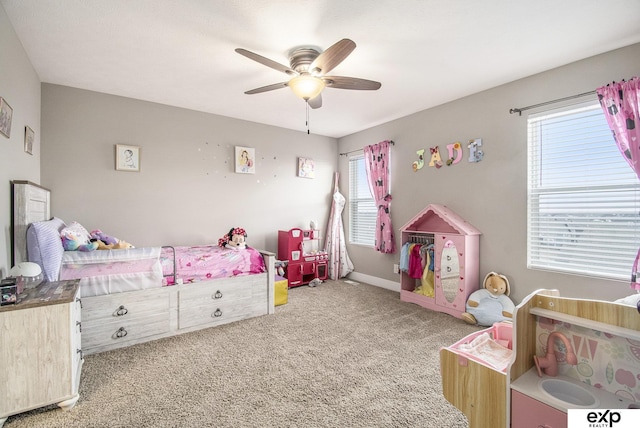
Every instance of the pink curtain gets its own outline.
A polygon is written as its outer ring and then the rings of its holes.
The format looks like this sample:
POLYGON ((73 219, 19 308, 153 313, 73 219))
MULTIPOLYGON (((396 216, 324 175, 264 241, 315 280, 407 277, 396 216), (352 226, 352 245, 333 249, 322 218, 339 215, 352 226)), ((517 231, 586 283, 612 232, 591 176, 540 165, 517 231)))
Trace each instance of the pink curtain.
POLYGON ((601 87, 596 90, 600 104, 618 147, 621 152, 629 164, 640 178, 640 128, 638 128, 640 104, 640 80, 637 76, 628 81, 617 82, 601 87))
MULTIPOLYGON (((640 80, 637 76, 628 81, 617 82, 601 87, 596 90, 600 104, 619 150, 640 179, 640 131, 638 127, 640 119, 640 80)), ((640 291, 640 280, 637 276, 638 272, 638 261, 640 257, 639 249, 632 270, 631 288, 640 291)), ((640 312, 640 302, 638 308, 640 312)))
POLYGON ((369 188, 378 208, 376 225, 375 242, 375 246, 376 250, 382 253, 395 253, 395 242, 390 214, 390 202, 392 198, 389 192, 390 173, 389 170, 390 148, 391 142, 386 140, 374 145, 364 147, 365 165, 369 188))

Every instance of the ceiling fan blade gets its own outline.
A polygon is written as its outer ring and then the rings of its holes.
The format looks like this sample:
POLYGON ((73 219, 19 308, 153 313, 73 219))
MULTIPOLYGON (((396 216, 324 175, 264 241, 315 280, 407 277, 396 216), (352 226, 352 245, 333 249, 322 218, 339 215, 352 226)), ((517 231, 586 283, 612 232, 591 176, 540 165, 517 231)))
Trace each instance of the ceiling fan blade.
POLYGON ((356 48, 356 43, 349 39, 343 39, 328 48, 323 52, 313 61, 309 67, 309 72, 313 74, 325 74, 329 72, 339 64, 356 48))
POLYGON ((242 48, 236 48, 235 51, 240 54, 261 64, 265 65, 278 71, 280 71, 293 76, 299 73, 295 71, 290 68, 291 67, 286 66, 262 56, 242 48))
POLYGON ((309 100, 308 99, 308 104, 312 109, 316 109, 321 107, 322 105, 322 95, 320 94, 316 96, 316 97, 309 100))
POLYGON ((344 89, 357 90, 376 90, 381 87, 381 83, 375 81, 358 78, 349 77, 331 76, 327 76, 322 78, 328 88, 344 89))
POLYGON ((280 82, 282 83, 278 83, 261 87, 247 91, 244 93, 249 95, 254 94, 261 93, 278 89, 283 88, 288 86, 288 82, 280 82))

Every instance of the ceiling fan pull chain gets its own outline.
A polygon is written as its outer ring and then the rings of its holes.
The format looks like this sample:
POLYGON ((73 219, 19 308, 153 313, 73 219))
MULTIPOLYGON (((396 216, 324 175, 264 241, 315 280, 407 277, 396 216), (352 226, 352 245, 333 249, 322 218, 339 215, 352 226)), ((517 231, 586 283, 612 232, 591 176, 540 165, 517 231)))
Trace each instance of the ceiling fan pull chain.
POLYGON ((309 105, 308 100, 305 100, 306 106, 306 120, 307 132, 308 136, 310 134, 309 125, 309 105))

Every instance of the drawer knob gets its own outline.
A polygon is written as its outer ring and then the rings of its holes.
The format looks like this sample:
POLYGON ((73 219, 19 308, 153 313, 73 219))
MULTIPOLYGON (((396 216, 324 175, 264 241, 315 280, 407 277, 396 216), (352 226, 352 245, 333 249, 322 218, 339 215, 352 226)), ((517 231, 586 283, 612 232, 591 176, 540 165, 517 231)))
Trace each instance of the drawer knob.
POLYGON ((212 317, 217 318, 222 316, 222 311, 218 308, 212 315, 212 317))
POLYGON ((120 327, 114 334, 115 338, 122 338, 126 336, 127 336, 128 333, 124 327, 120 327))
POLYGON ((217 290, 215 294, 211 297, 214 299, 219 299, 223 297, 223 295, 220 290, 217 290))
POLYGON ((128 310, 122 305, 116 310, 115 315, 118 316, 123 316, 127 314, 128 312, 128 310))

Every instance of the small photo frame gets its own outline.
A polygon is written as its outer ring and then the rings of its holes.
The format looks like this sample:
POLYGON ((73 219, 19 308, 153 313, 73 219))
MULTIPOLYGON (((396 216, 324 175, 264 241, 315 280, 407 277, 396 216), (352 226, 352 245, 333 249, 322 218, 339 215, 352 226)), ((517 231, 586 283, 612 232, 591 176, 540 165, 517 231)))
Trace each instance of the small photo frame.
POLYGON ((121 171, 125 171, 140 172, 140 147, 128 145, 124 145, 116 144, 116 162, 115 169, 121 171))
POLYGON ((0 132, 8 138, 10 138, 12 120, 12 116, 13 110, 4 98, 0 97, 0 132))
POLYGON ((235 172, 245 174, 255 174, 255 149, 247 147, 235 146, 235 172))
POLYGON ((307 178, 311 178, 311 179, 315 178, 315 165, 313 159, 302 157, 298 157, 298 177, 307 178))
POLYGON ((28 126, 25 126, 25 130, 24 149, 25 152, 31 155, 33 155, 33 146, 35 138, 35 134, 33 130, 28 126))

